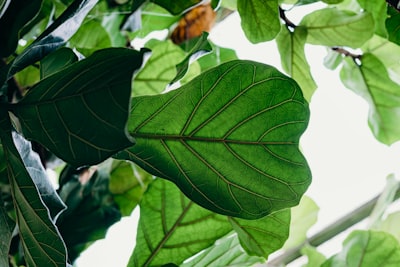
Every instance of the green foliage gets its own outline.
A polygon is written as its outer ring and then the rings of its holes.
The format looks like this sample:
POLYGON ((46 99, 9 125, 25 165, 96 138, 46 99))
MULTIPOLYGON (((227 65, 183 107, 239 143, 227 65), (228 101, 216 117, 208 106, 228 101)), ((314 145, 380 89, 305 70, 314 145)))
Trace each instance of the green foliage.
MULTIPOLYGON (((184 31, 202 27, 202 21, 213 20, 194 8, 205 1, 163 0, 135 1, 61 0, 21 1, 0 0, 0 255, 0 266, 69 266, 90 244, 104 237, 109 227, 140 205, 140 218, 136 245, 128 266, 176 265, 189 266, 246 266, 265 261, 273 251, 299 246, 305 241, 307 231, 316 221, 317 205, 303 195, 311 182, 311 171, 299 147, 299 139, 307 127, 310 114, 308 106, 318 86, 307 60, 306 48, 309 44, 326 46, 328 51, 323 63, 330 69, 339 69, 344 85, 365 99, 370 106, 369 125, 377 140, 388 145, 400 141, 400 86, 399 9, 383 1, 347 0, 239 0, 211 1, 217 24, 233 11, 238 11, 245 35, 252 44, 276 40, 285 76, 272 66, 252 61, 238 60, 235 51, 213 44, 207 32, 178 45, 169 40, 177 24, 184 31), (44 167, 53 168, 55 157, 65 165, 57 180, 59 187, 55 190, 44 167), (300 5, 306 11, 298 24, 292 22, 290 16, 300 5)), ((393 226, 399 219, 397 212, 383 218, 390 199, 378 207, 376 230, 354 231, 345 241, 341 252, 327 260, 314 248, 305 246, 301 252, 309 257, 309 266, 397 266, 400 260, 398 240, 389 234, 399 235, 393 226)))

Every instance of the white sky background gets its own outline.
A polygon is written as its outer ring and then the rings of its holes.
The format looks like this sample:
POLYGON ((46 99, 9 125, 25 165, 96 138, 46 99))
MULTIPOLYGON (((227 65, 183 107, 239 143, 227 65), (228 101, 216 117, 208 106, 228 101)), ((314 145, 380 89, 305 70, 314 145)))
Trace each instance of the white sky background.
MULTIPOLYGON (((386 180, 386 176, 391 173, 399 173, 400 142, 389 147, 378 142, 371 133, 367 123, 368 105, 364 100, 343 86, 339 78, 338 71, 332 71, 325 68, 322 63, 326 53, 326 48, 322 47, 306 45, 306 55, 311 67, 313 76, 318 86, 310 104, 311 116, 309 126, 301 140, 301 146, 310 166, 313 176, 313 181, 306 195, 310 196, 318 205, 320 209, 318 221, 310 232, 315 233, 373 197, 383 190, 386 180)), ((124 218, 110 229, 105 240, 98 241, 82 254, 76 265, 78 267, 125 267, 135 244, 138 208, 130 218, 124 218)), ((248 42, 241 29, 239 16, 236 14, 229 17, 212 31, 209 38, 218 45, 235 49, 240 59, 249 59, 269 64, 281 69, 280 58, 274 42, 253 45, 248 42)), ((329 256, 338 251, 345 236, 341 236, 334 244, 329 246, 322 246, 320 251, 329 256)), ((289 18, 297 23, 296 17, 289 13, 289 18)), ((300 11, 299 17, 302 18, 301 8, 295 8, 300 11)))

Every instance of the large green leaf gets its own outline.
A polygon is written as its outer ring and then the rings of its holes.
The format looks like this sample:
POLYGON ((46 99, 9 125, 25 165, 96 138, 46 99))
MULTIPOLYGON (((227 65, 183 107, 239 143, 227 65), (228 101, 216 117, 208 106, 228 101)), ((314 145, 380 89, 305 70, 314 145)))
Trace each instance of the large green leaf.
POLYGON ((285 209, 256 220, 247 220, 229 217, 229 221, 231 222, 233 229, 237 232, 240 243, 247 253, 250 255, 260 256, 266 258, 273 252, 281 248, 284 244, 289 235, 290 217, 290 209, 285 209))
POLYGON ((69 163, 76 166, 99 163, 118 151, 131 145, 133 140, 126 131, 126 125, 128 117, 131 90, 130 86, 133 72, 141 67, 144 53, 122 48, 111 48, 96 52, 91 57, 71 65, 62 71, 50 76, 43 80, 30 90, 20 102, 13 106, 13 111, 19 118, 27 138, 35 140, 42 144, 59 157, 69 163))
POLYGON ((7 170, 11 187, 18 226, 24 252, 25 259, 28 266, 66 266, 67 257, 65 247, 57 229, 53 223, 48 210, 38 193, 37 189, 24 165, 19 153, 20 153, 15 146, 11 134, 11 124, 6 111, 2 110, 0 117, 0 122, 1 128, 0 135, 4 150, 6 161, 7 159, 7 170))
POLYGON ((400 246, 396 239, 388 233, 377 231, 366 231, 356 230, 349 235, 343 243, 343 250, 338 254, 332 257, 321 266, 324 267, 353 267, 351 266, 366 267, 376 266, 383 267, 396 267, 400 265, 400 246))
POLYGON ((41 59, 59 47, 64 45, 75 33, 81 25, 85 17, 98 1, 99 0, 75 0, 64 12, 28 47, 19 55, 15 59, 9 66, 7 80, 17 72, 41 59))
POLYGON ((12 0, 9 4, 3 15, 0 18, 0 58, 6 57, 13 53, 17 47, 20 36, 19 34, 22 27, 34 17, 40 9, 42 1, 40 0, 25 1, 21 0, 12 0))
POLYGON ((387 144, 391 144, 400 139, 400 126, 398 122, 400 121, 400 85, 394 82, 389 78, 387 70, 381 61, 376 57, 369 53, 365 53, 361 59, 361 66, 350 59, 345 59, 340 75, 341 79, 345 86, 364 98, 368 103, 370 107, 369 116, 369 125, 376 138, 383 143, 387 144))
POLYGON ((237 5, 237 9, 241 18, 241 24, 244 32, 248 40, 253 43, 256 43, 268 41, 274 39, 277 34, 279 33, 280 29, 279 13, 278 2, 277 0, 238 0, 237 5))
POLYGON ((187 196, 202 206, 223 214, 248 218, 260 218, 274 211, 296 205, 310 183, 311 175, 306 161, 298 148, 299 138, 307 126, 309 115, 308 105, 295 81, 279 72, 271 66, 249 61, 231 61, 205 72, 181 88, 162 95, 137 97, 132 99, 131 120, 128 131, 136 138, 137 144, 117 155, 118 158, 131 160, 154 175, 168 179, 176 183, 187 196))
POLYGON ((387 37, 387 32, 385 24, 385 21, 387 17, 386 13, 387 11, 387 5, 386 1, 379 1, 361 0, 357 0, 360 5, 363 9, 364 10, 371 13, 374 20, 375 29, 375 33, 383 37, 387 37))
POLYGON ((329 46, 348 46, 353 48, 357 48, 364 44, 367 40, 371 38, 374 32, 374 21, 372 15, 367 12, 358 14, 350 11, 335 9, 337 8, 327 8, 315 11, 305 16, 299 25, 306 26, 308 34, 307 37, 307 42, 313 44, 329 46))
POLYGON ((399 28, 400 20, 400 12, 399 12, 394 8, 390 6, 387 7, 387 12, 389 17, 386 18, 385 25, 389 36, 389 40, 399 45, 400 45, 400 26, 399 28))
POLYGON ((214 245, 199 253, 188 261, 181 265, 181 267, 190 267, 205 266, 210 267, 233 266, 252 266, 257 263, 265 262, 264 258, 255 256, 251 256, 243 252, 243 249, 240 244, 238 238, 236 234, 230 234, 216 241, 214 245))
POLYGON ((398 227, 400 220, 400 211, 396 211, 387 215, 387 217, 383 220, 381 224, 379 225, 378 230, 384 231, 391 234, 392 235, 400 242, 400 228, 398 227))
POLYGON ((171 14, 176 15, 178 15, 184 12, 194 6, 201 3, 203 1, 201 0, 149 0, 154 3, 155 3, 168 10, 171 14))
POLYGON ((296 27, 292 33, 287 27, 283 25, 280 33, 277 37, 276 40, 281 58, 282 66, 286 73, 287 73, 294 79, 298 82, 303 92, 305 98, 309 101, 311 100, 311 97, 317 87, 313 79, 311 74, 310 67, 305 56, 304 49, 307 37, 307 32, 306 28, 302 27, 296 27))
POLYGON ((214 241, 230 232, 232 229, 227 221, 227 218, 204 209, 198 206, 188 199, 171 183, 163 179, 157 179, 151 184, 140 205, 140 217, 136 245, 135 249, 127 266, 159 266, 170 263, 175 264, 180 264, 186 259, 200 251, 212 245, 214 241))

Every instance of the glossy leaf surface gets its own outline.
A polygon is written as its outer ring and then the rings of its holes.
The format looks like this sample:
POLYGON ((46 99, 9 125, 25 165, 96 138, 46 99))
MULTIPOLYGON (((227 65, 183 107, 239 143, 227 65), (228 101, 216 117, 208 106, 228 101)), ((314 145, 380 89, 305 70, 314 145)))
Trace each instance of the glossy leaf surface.
POLYGON ((137 139, 137 144, 117 155, 118 158, 131 160, 154 175, 173 181, 190 198, 202 206, 223 214, 248 218, 260 218, 271 212, 296 205, 310 183, 311 175, 306 161, 298 148, 299 138, 307 126, 309 115, 308 105, 296 83, 270 66, 250 61, 231 61, 204 73, 179 89, 162 95, 137 97, 132 99, 131 121, 129 125, 129 133, 137 139))
POLYGON ((67 48, 62 48, 50 54, 46 57, 40 61, 40 75, 41 79, 42 79, 63 69, 69 65, 78 61, 78 57, 76 55, 71 49, 67 48))
POLYGON ((290 209, 285 209, 256 220, 247 220, 236 218, 229 218, 229 220, 237 234, 241 245, 249 255, 259 256, 267 259, 269 255, 282 247, 289 235, 290 217, 290 209))
POLYGON ((301 88, 305 98, 310 102, 312 94, 313 94, 317 87, 315 83, 311 74, 310 67, 305 56, 304 49, 307 37, 307 32, 306 28, 302 27, 296 27, 294 32, 290 32, 286 26, 282 26, 281 33, 277 36, 276 40, 281 58, 282 66, 286 73, 288 73, 292 78, 296 80, 301 88))
POLYGON ((315 11, 305 16, 299 24, 306 27, 308 33, 307 38, 307 42, 312 44, 330 46, 348 46, 353 48, 357 48, 364 44, 367 40, 371 38, 374 32, 374 21, 372 16, 369 12, 359 14, 344 10, 340 10, 335 8, 327 8, 315 11))
POLYGON ((186 259, 196 253, 212 245, 215 240, 227 234, 231 229, 226 217, 213 213, 198 206, 184 196, 176 186, 170 182, 162 179, 157 179, 151 184, 140 205, 140 216, 136 247, 130 259, 128 266, 160 266, 169 263, 179 265, 186 259))
POLYGON ((130 86, 133 72, 141 67, 142 63, 143 53, 128 49, 117 48, 98 51, 90 57, 74 64, 65 69, 43 80, 29 91, 26 95, 14 108, 13 112, 19 117, 26 137, 38 141, 59 157, 69 163, 76 166, 99 163, 118 151, 131 145, 133 140, 126 131, 126 125, 129 111, 129 99, 131 92, 130 86))
POLYGON ((322 265, 322 267, 349 267, 353 266, 366 267, 374 266, 387 267, 395 267, 400 265, 400 246, 398 242, 394 237, 387 233, 378 231, 366 231, 356 230, 349 235, 343 243, 343 249, 339 254, 335 255, 322 265))
POLYGON ((241 18, 241 25, 244 32, 247 38, 250 42, 255 43, 263 42, 271 40, 279 33, 280 29, 278 2, 277 0, 238 0, 237 5, 237 9, 241 18))
POLYGON ((11 125, 6 113, 2 112, 0 121, 1 129, 0 134, 3 145, 6 161, 7 159, 7 170, 11 187, 18 226, 26 261, 29 266, 66 266, 67 257, 65 247, 57 229, 50 218, 49 212, 38 193, 37 189, 24 165, 17 149, 14 145, 11 133, 11 125))
POLYGON ((341 79, 345 86, 364 98, 368 103, 370 107, 369 118, 369 125, 376 138, 383 143, 387 144, 391 144, 400 139, 400 127, 399 123, 400 117, 400 85, 392 81, 389 77, 385 67, 378 58, 371 54, 367 53, 362 56, 362 62, 361 66, 357 65, 351 59, 346 59, 340 74, 341 79))

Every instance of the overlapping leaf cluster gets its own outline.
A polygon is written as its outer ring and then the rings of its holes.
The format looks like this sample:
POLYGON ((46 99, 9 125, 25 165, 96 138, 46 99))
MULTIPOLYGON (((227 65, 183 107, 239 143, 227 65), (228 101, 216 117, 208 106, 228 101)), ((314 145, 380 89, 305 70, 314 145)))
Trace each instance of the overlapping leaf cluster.
MULTIPOLYGON (((139 203, 141 210, 137 242, 128 266, 149 266, 171 264, 189 266, 249 265, 266 260, 270 254, 283 246, 291 230, 291 237, 284 247, 289 248, 303 241, 310 221, 298 228, 298 213, 310 213, 314 222, 315 205, 306 200, 293 212, 294 220, 290 226, 290 208, 298 204, 311 181, 311 172, 299 148, 299 138, 306 129, 309 117, 308 104, 316 88, 304 49, 307 44, 327 46, 329 52, 325 61, 328 68, 341 67, 340 76, 344 84, 366 99, 371 107, 369 123, 377 139, 389 145, 399 139, 398 113, 399 106, 398 27, 399 21, 398 10, 382 1, 341 0, 242 0, 210 1, 217 23, 233 12, 238 11, 245 36, 254 43, 276 40, 284 69, 291 79, 270 66, 255 62, 238 60, 234 51, 211 43, 206 32, 177 45, 169 37, 178 21, 183 18, 186 32, 191 27, 202 27, 201 21, 209 19, 197 7, 206 1, 132 0, 50 0, 20 1, 0 0, 0 52, 2 59, 0 70, 0 197, 0 265, 65 266, 73 262, 88 245, 105 235, 108 228, 123 216, 128 216, 139 203), (317 2, 324 3, 295 24, 290 19, 290 10, 317 2), (58 190, 54 189, 43 166, 49 167, 60 162, 67 165, 58 165, 58 190), (146 41, 142 50, 141 39, 158 30, 169 31, 164 39, 146 41)), ((398 248, 396 241, 380 233, 368 232, 350 235, 343 253, 326 261, 326 267, 353 255, 352 244, 362 242, 366 250, 380 240, 388 240, 389 250, 398 248)))

